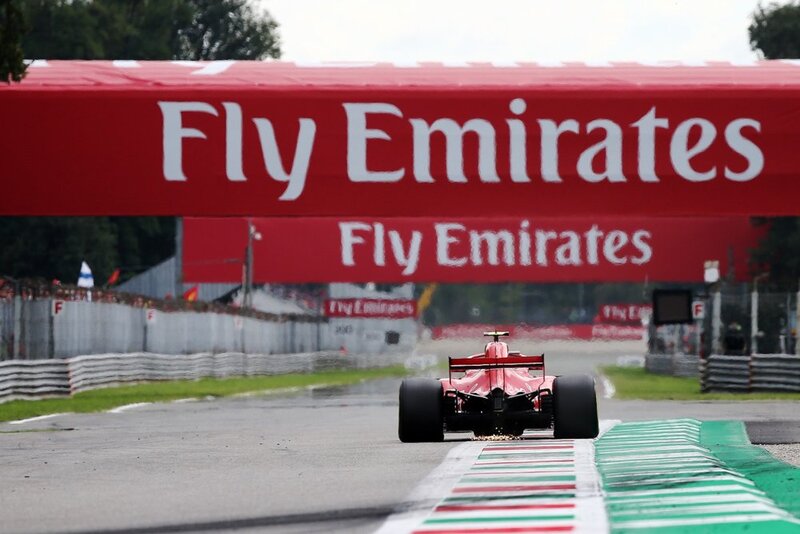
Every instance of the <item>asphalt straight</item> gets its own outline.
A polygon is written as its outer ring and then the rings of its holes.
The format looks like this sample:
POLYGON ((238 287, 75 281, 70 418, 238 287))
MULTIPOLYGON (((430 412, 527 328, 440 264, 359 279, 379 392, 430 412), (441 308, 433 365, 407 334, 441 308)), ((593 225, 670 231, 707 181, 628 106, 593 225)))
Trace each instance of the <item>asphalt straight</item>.
MULTIPOLYGON (((396 436, 397 380, 381 380, 346 388, 307 391, 298 393, 142 406, 118 413, 66 415, 20 424, 0 424, 0 529, 4 532, 211 532, 235 530, 245 532, 374 532, 392 510, 413 505, 406 497, 466 435, 456 435, 439 444, 400 444, 396 436)), ((800 413, 793 403, 689 403, 620 401, 600 398, 600 418, 627 421, 683 417, 706 419, 734 419, 800 426, 800 413)), ((564 347, 562 352, 549 352, 549 373, 591 372, 597 366, 627 355, 617 347, 578 351, 564 347)))

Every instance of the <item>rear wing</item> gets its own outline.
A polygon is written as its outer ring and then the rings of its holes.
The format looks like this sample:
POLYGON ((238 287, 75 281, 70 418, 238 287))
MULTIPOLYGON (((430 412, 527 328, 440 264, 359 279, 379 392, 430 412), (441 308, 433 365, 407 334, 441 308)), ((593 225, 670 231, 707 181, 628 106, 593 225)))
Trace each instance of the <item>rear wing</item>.
POLYGON ((452 372, 464 372, 472 370, 489 370, 513 368, 526 368, 530 370, 540 370, 544 373, 545 367, 544 358, 544 354, 532 356, 514 355, 503 358, 473 357, 474 358, 449 358, 449 374, 452 381, 452 372))

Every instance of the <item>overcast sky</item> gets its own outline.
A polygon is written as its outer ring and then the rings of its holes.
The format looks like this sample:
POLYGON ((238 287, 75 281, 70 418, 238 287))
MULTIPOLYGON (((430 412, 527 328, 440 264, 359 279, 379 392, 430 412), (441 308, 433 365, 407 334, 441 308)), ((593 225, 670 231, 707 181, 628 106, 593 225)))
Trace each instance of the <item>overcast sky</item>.
POLYGON ((353 61, 357 60, 408 61, 615 61, 699 60, 747 61, 757 56, 749 49, 747 27, 759 0, 378 0, 257 0, 279 23, 285 60, 353 61))

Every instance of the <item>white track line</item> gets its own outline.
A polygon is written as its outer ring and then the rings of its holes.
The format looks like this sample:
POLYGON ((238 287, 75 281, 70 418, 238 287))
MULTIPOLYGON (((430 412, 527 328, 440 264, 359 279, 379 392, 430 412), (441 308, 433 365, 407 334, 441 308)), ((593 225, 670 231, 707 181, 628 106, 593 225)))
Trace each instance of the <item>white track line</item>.
POLYGON ((111 413, 116 414, 125 412, 134 409, 152 404, 154 404, 150 402, 142 402, 138 403, 134 403, 121 406, 115 408, 107 411, 107 413, 111 413))
MULTIPOLYGON (((428 475, 412 492, 405 500, 405 511, 392 514, 374 534, 407 534, 420 527, 421 523, 433 512, 434 507, 446 497, 461 478, 475 463, 482 450, 493 445, 491 441, 469 441, 451 449, 444 461, 428 475)), ((601 491, 599 475, 594 464, 594 449, 592 441, 586 440, 583 445, 576 447, 576 467, 580 468, 580 490, 585 501, 577 512, 580 532, 606 532, 608 525, 601 491), (595 525, 601 525, 599 531, 595 525)), ((621 421, 615 420, 601 420, 600 425, 600 437, 621 421)), ((539 445, 543 446, 553 444, 546 440, 524 443, 532 446, 539 445)))
POLYGON ((71 415, 71 413, 57 413, 53 414, 44 415, 25 419, 10 421, 7 423, 15 425, 44 420, 64 415, 71 415))
POLYGON ((616 392, 615 388, 613 384, 610 379, 606 376, 601 374, 599 377, 603 387, 604 392, 603 395, 604 398, 607 399, 613 398, 616 392))
POLYGON ((404 502, 409 506, 406 511, 391 515, 375 534, 395 534, 412 532, 431 513, 433 508, 451 491, 462 475, 474 462, 480 452, 487 443, 483 441, 469 441, 452 448, 441 464, 430 473, 426 477, 409 495, 404 502))

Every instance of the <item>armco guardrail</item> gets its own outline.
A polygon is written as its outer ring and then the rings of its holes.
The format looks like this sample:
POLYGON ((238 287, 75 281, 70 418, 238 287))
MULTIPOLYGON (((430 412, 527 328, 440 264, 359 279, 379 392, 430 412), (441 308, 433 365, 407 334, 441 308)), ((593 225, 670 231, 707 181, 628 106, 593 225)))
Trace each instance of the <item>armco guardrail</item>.
POLYGON ((340 369, 377 368, 404 363, 408 355, 403 353, 372 355, 349 355, 338 352, 322 352, 287 354, 249 354, 237 353, 177 355, 142 353, 88 355, 65 359, 0 362, 0 402, 21 398, 39 398, 44 396, 63 395, 99 388, 134 382, 166 380, 196 379, 208 377, 217 377, 272 375, 340 369))
POLYGON ((761 354, 748 356, 713 355, 702 361, 700 366, 701 376, 701 383, 703 391, 775 391, 800 392, 800 356, 780 354, 761 354))
POLYGON ((14 360, 0 363, 0 403, 13 397, 24 398, 34 398, 44 396, 70 394, 68 360, 48 360, 28 361, 14 360))
POLYGON ((697 377, 699 374, 700 359, 698 355, 685 354, 647 354, 645 357, 645 369, 649 372, 657 374, 686 377, 697 377))

